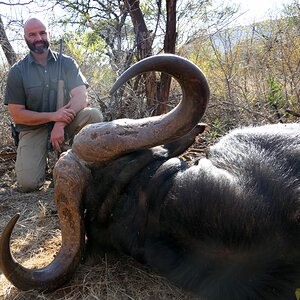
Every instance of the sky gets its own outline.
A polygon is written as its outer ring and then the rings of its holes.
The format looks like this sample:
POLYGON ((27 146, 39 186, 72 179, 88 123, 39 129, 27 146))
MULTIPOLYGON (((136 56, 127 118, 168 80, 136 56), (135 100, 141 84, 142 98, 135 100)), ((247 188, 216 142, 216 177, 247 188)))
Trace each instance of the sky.
POLYGON ((254 21, 260 21, 264 19, 268 19, 268 17, 274 13, 272 13, 273 9, 275 11, 282 8, 284 4, 289 4, 293 2, 293 0, 234 0, 229 2, 234 2, 240 5, 242 10, 240 11, 245 12, 241 17, 240 22, 243 23, 251 23, 254 21))
MULTIPOLYGON (((223 0, 219 0, 222 3, 226 2, 230 4, 231 3, 235 3, 240 4, 242 12, 243 11, 247 11, 244 16, 244 18, 248 19, 252 20, 250 19, 260 20, 267 17, 268 15, 269 10, 272 9, 280 8, 285 4, 293 2, 293 0, 223 0)), ((9 6, 3 5, 0 4, 1 10, 1 15, 5 15, 6 14, 4 13, 9 11, 9 6)), ((218 0, 212 0, 214 2, 218 2, 218 0)), ((3 1, 8 3, 10 2, 8 1, 3 1)), ((294 0, 295 1, 300 1, 300 0, 294 0)))
MULTIPOLYGON (((245 24, 260 21, 264 19, 268 19, 271 11, 282 8, 284 4, 292 3, 294 1, 300 1, 300 0, 212 0, 213 3, 220 3, 222 4, 226 3, 231 4, 235 3, 240 5, 240 12, 244 14, 239 18, 239 23, 245 24)), ((0 0, 0 14, 3 16, 8 15, 12 15, 12 11, 10 10, 10 6, 1 4, 0 0)), ((21 11, 22 13, 22 17, 26 19, 26 15, 30 15, 29 10, 25 10, 24 7, 21 11)), ((63 14, 61 10, 57 9, 59 14, 63 14)), ((17 14, 20 19, 20 10, 17 14)), ((9 3, 9 0, 3 2, 9 3)))
MULTIPOLYGON (((239 11, 241 16, 236 20, 237 24, 245 25, 271 18, 270 16, 274 17, 274 11, 282 9, 284 4, 288 4, 296 1, 300 1, 300 0, 212 0, 216 3, 220 3, 222 4, 226 3, 231 4, 235 3, 241 6, 239 11)), ((5 15, 12 15, 12 10, 11 12, 10 7, 2 4, 0 4, 0 15, 4 16, 3 21, 5 22, 5 15)), ((22 15, 26 20, 26 15, 30 16, 29 15, 29 11, 22 9, 22 15)), ((20 13, 19 11, 15 18, 20 20, 20 13)), ((0 58, 1 56, 1 48, 0 50, 0 58)), ((10 1, 3 1, 7 3, 10 1)), ((25 45, 23 46, 27 49, 25 45)), ((22 39, 22 36, 19 37, 22 39)), ((14 36, 15 39, 15 33, 14 36)))

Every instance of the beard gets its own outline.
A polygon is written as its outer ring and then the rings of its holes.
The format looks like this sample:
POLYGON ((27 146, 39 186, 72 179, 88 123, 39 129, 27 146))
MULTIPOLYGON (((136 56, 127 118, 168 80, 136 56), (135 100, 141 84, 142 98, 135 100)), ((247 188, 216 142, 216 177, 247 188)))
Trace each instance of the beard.
POLYGON ((40 54, 42 54, 49 49, 50 43, 49 45, 49 41, 45 40, 47 41, 43 40, 38 42, 32 43, 26 39, 25 40, 27 45, 29 49, 35 53, 40 54), (40 43, 42 44, 37 46, 37 44, 40 44, 40 43))

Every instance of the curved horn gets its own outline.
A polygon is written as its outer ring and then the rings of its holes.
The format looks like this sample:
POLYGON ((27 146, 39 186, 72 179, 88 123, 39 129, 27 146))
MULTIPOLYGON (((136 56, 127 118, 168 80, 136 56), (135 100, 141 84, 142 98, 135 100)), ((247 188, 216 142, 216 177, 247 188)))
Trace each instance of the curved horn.
POLYGON ((81 207, 81 200, 89 174, 89 170, 82 165, 70 151, 59 160, 55 168, 59 170, 59 176, 55 175, 55 197, 60 221, 62 241, 62 245, 60 250, 53 261, 47 266, 43 268, 34 270, 28 269, 20 265, 13 257, 10 250, 10 238, 14 227, 20 215, 14 216, 6 226, 1 236, 0 243, 0 269, 9 281, 13 283, 18 288, 22 290, 27 290, 34 289, 46 291, 50 291, 55 289, 71 278, 82 257, 84 242, 83 210, 81 207))
POLYGON ((111 160, 125 153, 162 144, 168 143, 188 133, 201 119, 205 111, 209 97, 209 87, 205 77, 199 68, 194 64, 186 59, 175 55, 167 54, 163 54, 147 58, 135 64, 122 74, 110 91, 113 93, 124 83, 131 78, 139 74, 150 71, 159 71, 167 73, 176 79, 179 83, 182 89, 183 95, 182 100, 178 106, 168 113, 164 115, 135 120, 129 119, 121 119, 106 123, 91 124, 83 128, 75 138, 72 149, 81 159, 87 162, 101 162, 111 160))

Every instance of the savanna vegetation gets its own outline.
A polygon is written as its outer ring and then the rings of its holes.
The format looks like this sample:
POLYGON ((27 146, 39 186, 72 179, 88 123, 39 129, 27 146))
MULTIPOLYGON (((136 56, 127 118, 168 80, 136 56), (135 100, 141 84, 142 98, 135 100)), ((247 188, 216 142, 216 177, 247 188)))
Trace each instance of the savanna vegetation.
MULTIPOLYGON (((48 19, 52 36, 52 48, 58 50, 59 38, 63 37, 63 51, 76 59, 90 84, 89 93, 91 104, 102 110, 106 121, 121 118, 137 118, 165 113, 177 104, 181 95, 180 87, 165 74, 151 73, 135 78, 113 96, 109 96, 109 90, 116 78, 132 64, 146 57, 162 53, 174 53, 189 59, 199 66, 207 77, 211 90, 211 99, 203 121, 209 124, 210 129, 205 138, 205 142, 212 143, 231 129, 239 126, 283 122, 300 122, 300 2, 296 0, 276 11, 270 11, 269 18, 263 21, 245 24, 237 21, 243 19, 243 11, 237 6, 214 0, 172 0, 166 1, 108 0, 35 0, 21 1, 5 0, 0 2, 0 153, 15 151, 10 129, 11 120, 3 103, 6 78, 9 67, 28 51, 23 41, 22 24, 29 16, 37 12, 48 19)), ((70 285, 53 294, 47 294, 32 292, 20 293, 0 276, 0 296, 9 299, 116 299, 192 299, 192 297, 177 289, 152 271, 144 268, 127 258, 104 257, 98 265, 83 266, 79 271, 78 275, 70 285)), ((47 185, 42 192, 23 195, 12 189, 15 187, 13 161, 2 160, 0 164, 1 175, 0 196, 0 230, 15 212, 22 211, 27 217, 17 229, 17 238, 12 246, 26 266, 36 266, 49 263, 59 246, 59 228, 56 215, 51 213, 53 209, 52 197, 53 191, 47 185), (34 227, 29 226, 33 221, 34 227)))

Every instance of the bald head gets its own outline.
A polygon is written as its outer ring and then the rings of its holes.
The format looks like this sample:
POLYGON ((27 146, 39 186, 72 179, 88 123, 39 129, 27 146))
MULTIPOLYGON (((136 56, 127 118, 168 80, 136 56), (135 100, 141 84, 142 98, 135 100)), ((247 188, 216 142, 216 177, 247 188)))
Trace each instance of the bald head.
POLYGON ((39 26, 44 27, 45 30, 48 31, 48 24, 46 20, 42 20, 41 18, 37 17, 31 17, 25 22, 23 27, 24 29, 24 34, 29 29, 34 26, 39 26))

